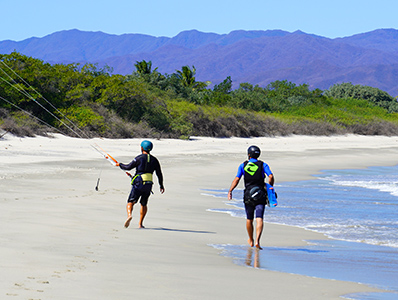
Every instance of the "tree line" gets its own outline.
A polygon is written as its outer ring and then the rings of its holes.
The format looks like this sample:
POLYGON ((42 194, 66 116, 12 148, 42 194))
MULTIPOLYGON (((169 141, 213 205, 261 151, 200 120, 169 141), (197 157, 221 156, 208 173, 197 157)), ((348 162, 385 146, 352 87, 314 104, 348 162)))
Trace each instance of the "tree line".
POLYGON ((209 82, 204 82, 196 80, 196 70, 194 66, 183 66, 171 74, 163 74, 153 67, 151 61, 138 61, 134 63, 135 70, 129 75, 112 74, 111 68, 105 66, 101 68, 93 64, 49 64, 37 59, 14 52, 7 55, 0 55, 0 125, 3 130, 19 135, 47 134, 57 129, 69 135, 74 135, 64 125, 70 120, 91 137, 98 136, 113 138, 152 137, 188 138, 193 135, 221 137, 239 136, 244 137, 298 134, 323 135, 351 133, 394 135, 398 135, 398 104, 395 98, 376 88, 348 83, 336 84, 324 91, 317 89, 311 90, 308 84, 297 85, 285 80, 271 82, 265 88, 245 82, 234 88, 231 76, 214 86, 209 82))

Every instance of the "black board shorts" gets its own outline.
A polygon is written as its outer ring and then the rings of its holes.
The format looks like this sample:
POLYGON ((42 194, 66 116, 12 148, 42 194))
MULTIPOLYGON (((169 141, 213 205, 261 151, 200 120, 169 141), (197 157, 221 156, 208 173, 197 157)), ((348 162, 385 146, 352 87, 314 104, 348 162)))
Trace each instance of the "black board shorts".
POLYGON ((146 206, 148 202, 149 197, 151 193, 153 184, 148 182, 149 183, 142 184, 138 186, 133 184, 128 199, 127 203, 136 203, 139 199, 141 205, 146 206))
POLYGON ((255 205, 245 204, 245 206, 246 218, 249 220, 253 220, 255 215, 256 218, 264 218, 265 204, 259 204, 255 205))

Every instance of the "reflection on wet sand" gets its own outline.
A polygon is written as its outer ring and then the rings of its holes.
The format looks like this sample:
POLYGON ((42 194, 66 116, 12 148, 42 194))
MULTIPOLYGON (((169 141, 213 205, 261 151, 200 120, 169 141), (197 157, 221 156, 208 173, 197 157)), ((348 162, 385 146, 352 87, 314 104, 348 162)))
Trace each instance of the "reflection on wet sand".
POLYGON ((256 268, 261 268, 260 264, 259 253, 260 250, 257 248, 248 247, 247 254, 245 262, 246 265, 249 266, 256 268))

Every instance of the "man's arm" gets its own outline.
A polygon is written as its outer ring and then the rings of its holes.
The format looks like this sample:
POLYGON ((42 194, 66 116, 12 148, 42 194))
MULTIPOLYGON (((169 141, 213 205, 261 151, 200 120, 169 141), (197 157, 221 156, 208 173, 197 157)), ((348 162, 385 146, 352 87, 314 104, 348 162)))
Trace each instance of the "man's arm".
POLYGON ((275 179, 274 178, 273 174, 270 174, 268 177, 268 181, 271 186, 275 185, 274 184, 275 179))
POLYGON ((123 170, 130 170, 136 167, 137 166, 137 162, 135 158, 134 160, 129 163, 130 164, 116 163, 116 166, 120 167, 123 170))
POLYGON ((239 177, 235 177, 231 184, 228 194, 228 200, 232 200, 232 192, 236 187, 239 183, 240 179, 239 177))
POLYGON ((163 194, 165 190, 163 183, 163 175, 161 169, 160 163, 157 160, 157 164, 155 170, 156 175, 157 175, 160 188, 161 195, 162 194, 163 194))
POLYGON ((263 171, 265 176, 268 176, 268 182, 272 187, 274 184, 274 180, 275 180, 272 172, 268 164, 264 163, 263 166, 263 171))

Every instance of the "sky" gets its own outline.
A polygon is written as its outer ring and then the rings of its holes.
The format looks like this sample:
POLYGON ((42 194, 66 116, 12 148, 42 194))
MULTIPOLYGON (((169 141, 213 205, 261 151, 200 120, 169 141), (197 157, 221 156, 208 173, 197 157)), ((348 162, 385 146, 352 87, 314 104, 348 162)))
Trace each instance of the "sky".
POLYGON ((173 37, 182 31, 195 29, 204 32, 223 34, 236 30, 267 30, 278 29, 290 32, 297 30, 330 38, 343 37, 366 32, 382 28, 391 28, 398 29, 398 0, 332 0, 272 0, 239 0, 203 0, 199 1, 177 0, 71 0, 67 1, 61 0, 1 0, 0 41, 7 40, 19 41, 33 37, 42 37, 58 31, 74 29, 85 31, 101 31, 105 33, 119 35, 127 33, 137 33, 155 36, 173 37))

